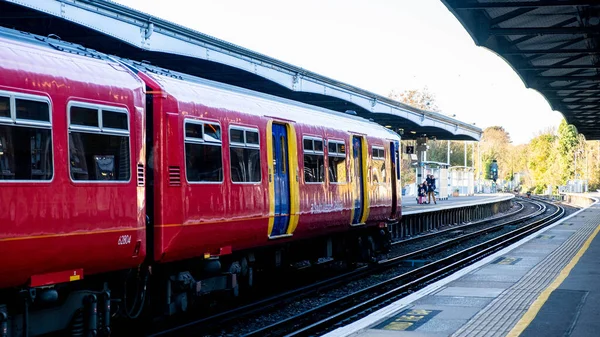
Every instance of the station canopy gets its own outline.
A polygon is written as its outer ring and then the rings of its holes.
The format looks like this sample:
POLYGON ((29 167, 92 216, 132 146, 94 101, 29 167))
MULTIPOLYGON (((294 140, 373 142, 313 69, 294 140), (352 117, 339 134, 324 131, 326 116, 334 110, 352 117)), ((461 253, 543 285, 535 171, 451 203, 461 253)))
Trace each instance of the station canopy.
POLYGON ((600 140, 600 0, 531 0, 527 1, 509 0, 441 0, 463 25, 477 45, 490 49, 506 60, 519 75, 527 87, 537 90, 544 96, 554 110, 561 112, 569 124, 573 125, 589 140, 600 140))
POLYGON ((0 0, 0 26, 40 35, 52 39, 59 39, 84 46, 80 53, 85 54, 85 48, 137 61, 148 62, 152 65, 305 103, 341 112, 357 115, 385 126, 401 134, 404 139, 413 139, 425 135, 430 138, 458 140, 479 140, 482 130, 474 125, 460 121, 443 114, 420 110, 353 86, 323 76, 167 21, 110 1, 92 0, 0 0))

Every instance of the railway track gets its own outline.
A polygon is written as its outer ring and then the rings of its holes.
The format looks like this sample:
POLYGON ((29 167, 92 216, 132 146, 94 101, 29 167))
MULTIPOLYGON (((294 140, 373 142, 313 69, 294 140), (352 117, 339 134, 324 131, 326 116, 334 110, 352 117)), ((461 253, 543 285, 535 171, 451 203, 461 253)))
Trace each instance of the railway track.
POLYGON ((179 336, 196 335, 201 331, 206 335, 221 335, 219 329, 229 322, 265 312, 307 296, 327 290, 386 269, 394 268, 408 261, 426 257, 430 257, 476 237, 504 230, 508 232, 495 238, 416 268, 410 271, 305 311, 256 330, 246 335, 257 336, 301 335, 324 329, 327 326, 332 326, 368 309, 372 309, 395 299, 418 286, 424 284, 483 257, 504 246, 519 239, 531 231, 535 230, 562 215, 559 208, 551 215, 525 225, 524 223, 547 212, 546 203, 524 200, 516 211, 508 213, 505 216, 452 227, 445 230, 400 241, 395 246, 419 241, 436 240, 441 241, 434 245, 384 260, 373 266, 366 266, 338 276, 286 292, 243 306, 189 322, 153 334, 150 336, 179 336), (513 217, 528 208, 523 204, 532 202, 535 206, 533 211, 518 218, 498 224, 501 219, 513 217), (519 224, 523 225, 516 229, 505 230, 519 224))
MULTIPOLYGON (((556 207, 556 211, 543 218, 487 241, 468 248, 410 271, 361 290, 298 315, 246 334, 245 336, 300 336, 324 332, 347 320, 355 320, 360 315, 364 315, 384 306, 421 287, 447 275, 521 239, 557 220, 563 216, 565 210, 561 207, 556 207)), ((436 251, 440 247, 431 247, 436 251)), ((543 205, 542 210, 547 209, 543 205)))

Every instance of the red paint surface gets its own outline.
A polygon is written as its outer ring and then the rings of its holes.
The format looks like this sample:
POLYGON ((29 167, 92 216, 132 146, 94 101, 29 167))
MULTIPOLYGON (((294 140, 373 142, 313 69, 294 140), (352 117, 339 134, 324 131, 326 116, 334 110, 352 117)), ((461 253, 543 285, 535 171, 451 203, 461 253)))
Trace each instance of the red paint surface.
MULTIPOLYGON (((0 181, 0 256, 4 256, 0 272, 0 288, 23 285, 33 276, 81 269, 85 275, 136 267, 144 260, 146 253, 145 218, 145 186, 137 186, 136 164, 145 164, 145 85, 154 93, 153 99, 153 161, 148 165, 153 171, 154 207, 153 220, 155 224, 154 260, 164 262, 203 256, 206 252, 215 255, 349 230, 352 201, 350 184, 305 184, 301 173, 299 179, 300 218, 293 237, 280 240, 268 240, 269 206, 266 140, 268 118, 211 104, 194 98, 192 85, 175 79, 162 80, 162 84, 143 74, 139 74, 146 83, 119 65, 11 41, 0 39, 0 90, 41 95, 51 99, 54 176, 50 182, 18 182, 0 181), (131 164, 131 181, 126 183, 75 183, 70 180, 68 161, 67 103, 73 100, 127 108, 130 114, 131 164), (186 182, 183 128, 183 118, 219 121, 222 133, 223 182, 218 184, 196 184, 186 182), (229 168, 229 125, 249 126, 259 128, 261 148, 262 182, 249 184, 231 183, 229 168), (169 167, 177 167, 181 173, 181 185, 171 186, 169 182, 169 167), (130 243, 118 245, 121 235, 131 235, 130 243), (137 240, 141 242, 140 252, 134 253, 137 240)), ((300 172, 303 166, 302 135, 314 135, 346 141, 348 156, 350 133, 346 130, 313 126, 309 121, 293 121, 296 132, 300 172)), ((367 193, 372 203, 367 223, 372 226, 389 217, 391 210, 391 189, 389 183, 384 186, 371 186, 367 193)), ((366 142, 389 148, 389 141, 368 137, 366 142)), ((278 111, 265 111, 264 115, 276 116, 278 111)), ((245 99, 232 94, 231 99, 245 99)), ((391 168, 388 157, 386 167, 391 168)))
POLYGON ((0 90, 45 96, 51 100, 54 173, 53 180, 48 182, 20 182, 0 181, 0 254, 3 258, 0 270, 0 288, 24 284, 34 275, 68 270, 81 269, 87 274, 132 267, 140 263, 145 255, 145 209, 143 187, 136 187, 136 164, 142 162, 143 115, 136 113, 135 106, 144 107, 143 84, 124 69, 117 65, 113 67, 106 62, 64 53, 52 52, 47 49, 7 40, 0 39, 0 90), (70 180, 68 160, 67 107, 69 99, 128 108, 131 120, 131 181, 127 183, 75 183, 70 180), (132 235, 131 244, 118 246, 119 237, 124 234, 132 235), (131 258, 136 240, 142 240, 140 252, 136 258, 131 258))
MULTIPOLYGON (((255 115, 211 105, 198 99, 192 93, 199 88, 182 81, 141 74, 153 91, 159 91, 163 93, 154 97, 154 119, 155 219, 155 259, 163 263, 183 259, 203 256, 207 251, 216 256, 222 247, 229 246, 236 251, 345 231, 349 229, 352 202, 350 181, 346 184, 305 184, 300 173, 300 213, 299 222, 292 238, 268 240, 269 203, 266 141, 268 117, 255 115), (184 117, 220 123, 222 133, 223 163, 224 171, 222 183, 188 183, 185 178, 184 117), (254 127, 259 129, 261 148, 262 182, 251 184, 240 184, 231 182, 229 167, 229 125, 254 127), (181 174, 181 186, 169 186, 168 171, 169 166, 179 166, 181 174)), ((371 207, 367 225, 376 225, 380 221, 389 219, 391 211, 391 183, 388 179, 388 184, 370 187, 371 207)), ((350 133, 332 128, 322 128, 295 120, 296 140, 298 145, 299 167, 303 168, 302 136, 309 135, 345 141, 349 150, 350 133)), ((386 148, 386 158, 389 150, 389 141, 368 137, 367 141, 386 148)), ((386 163, 389 178, 391 163, 388 157, 386 163)), ((270 111, 264 111, 265 116, 276 115, 270 111)))
POLYGON ((75 270, 71 270, 55 272, 45 274, 37 275, 32 275, 30 279, 29 286, 32 287, 38 287, 42 286, 68 282, 80 280, 84 277, 83 273, 83 269, 77 269, 75 270))

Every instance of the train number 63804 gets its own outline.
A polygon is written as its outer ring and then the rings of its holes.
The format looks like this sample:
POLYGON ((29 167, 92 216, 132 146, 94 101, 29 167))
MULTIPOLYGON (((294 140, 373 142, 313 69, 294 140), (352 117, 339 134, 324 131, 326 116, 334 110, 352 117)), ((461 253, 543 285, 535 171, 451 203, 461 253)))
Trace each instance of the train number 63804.
POLYGON ((131 235, 121 235, 118 240, 118 245, 126 245, 131 243, 131 235))

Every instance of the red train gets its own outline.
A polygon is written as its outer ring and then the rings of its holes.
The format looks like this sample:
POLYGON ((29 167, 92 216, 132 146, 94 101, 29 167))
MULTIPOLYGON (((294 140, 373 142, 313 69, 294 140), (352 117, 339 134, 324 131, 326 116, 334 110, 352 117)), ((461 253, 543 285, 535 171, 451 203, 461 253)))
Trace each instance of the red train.
POLYGON ((199 300, 203 294, 229 290, 236 295, 240 287, 252 287, 254 271, 275 268, 288 268, 343 258, 372 259, 376 251, 385 250, 389 243, 388 223, 398 220, 401 214, 398 158, 399 136, 384 127, 349 114, 335 112, 103 54, 70 43, 0 28, 0 249, 0 336, 33 336, 61 330, 66 335, 109 335, 112 317, 136 318, 147 311, 152 315, 170 315, 187 310, 189 303, 199 300))

